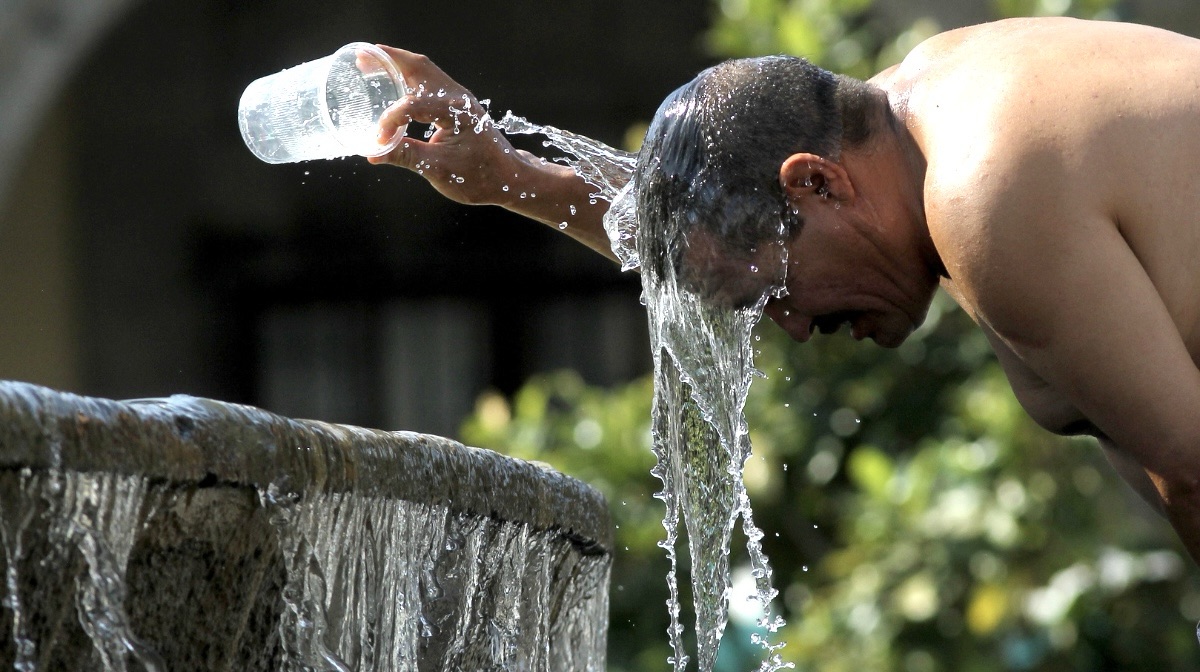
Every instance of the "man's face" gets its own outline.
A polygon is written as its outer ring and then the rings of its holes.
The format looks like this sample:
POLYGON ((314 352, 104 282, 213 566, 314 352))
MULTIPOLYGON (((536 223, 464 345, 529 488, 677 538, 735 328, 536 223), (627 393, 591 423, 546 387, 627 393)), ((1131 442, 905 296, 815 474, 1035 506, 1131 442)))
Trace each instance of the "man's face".
POLYGON ((701 295, 706 302, 726 308, 740 309, 755 305, 764 295, 778 293, 786 279, 786 245, 779 241, 764 243, 748 251, 731 249, 714 236, 705 232, 694 232, 687 235, 687 245, 682 264, 682 280, 689 289, 701 295))
POLYGON ((831 335, 847 324, 856 340, 870 338, 883 347, 897 347, 923 320, 933 293, 916 291, 887 268, 878 268, 871 256, 859 254, 845 235, 845 223, 816 221, 810 218, 799 234, 786 244, 786 276, 781 281, 783 256, 779 244, 763 245, 749 253, 727 252, 711 237, 703 234, 691 236, 684 264, 689 276, 708 299, 730 307, 753 305, 761 296, 782 284, 785 290, 768 299, 764 312, 796 341, 805 342, 817 331, 831 335))

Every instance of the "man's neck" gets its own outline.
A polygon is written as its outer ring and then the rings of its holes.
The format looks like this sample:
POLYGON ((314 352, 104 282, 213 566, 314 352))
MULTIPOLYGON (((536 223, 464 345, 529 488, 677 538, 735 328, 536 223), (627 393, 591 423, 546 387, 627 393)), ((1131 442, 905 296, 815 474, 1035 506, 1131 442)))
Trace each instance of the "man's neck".
POLYGON ((927 166, 924 153, 905 123, 906 110, 902 100, 893 105, 892 96, 885 91, 889 103, 877 123, 874 136, 863 150, 844 152, 844 158, 859 164, 857 172, 862 180, 860 184, 875 202, 879 212, 887 217, 889 226, 905 233, 900 238, 906 241, 905 245, 915 245, 920 258, 931 274, 941 277, 947 274, 929 233, 924 206, 924 185, 927 166))

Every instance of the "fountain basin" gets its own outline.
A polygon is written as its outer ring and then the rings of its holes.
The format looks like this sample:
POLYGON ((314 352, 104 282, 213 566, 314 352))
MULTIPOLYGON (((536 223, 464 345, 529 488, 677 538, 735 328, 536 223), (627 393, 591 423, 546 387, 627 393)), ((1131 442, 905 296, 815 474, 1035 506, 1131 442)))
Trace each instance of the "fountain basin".
POLYGON ((540 466, 436 437, 283 418, 258 409, 185 396, 124 402, 81 397, 22 383, 0 382, 0 530, 3 534, 4 608, 0 610, 0 665, 22 670, 590 670, 603 670, 613 529, 602 496, 585 484, 540 466))

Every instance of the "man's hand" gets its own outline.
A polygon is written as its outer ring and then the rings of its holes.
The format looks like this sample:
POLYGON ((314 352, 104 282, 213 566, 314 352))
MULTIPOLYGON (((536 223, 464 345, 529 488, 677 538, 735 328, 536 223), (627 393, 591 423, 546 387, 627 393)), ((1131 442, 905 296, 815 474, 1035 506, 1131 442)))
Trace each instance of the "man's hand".
POLYGON ((380 143, 387 143, 410 122, 431 124, 433 132, 427 139, 405 137, 391 153, 368 159, 371 164, 399 166, 419 173, 444 196, 463 204, 498 205, 556 228, 608 258, 615 258, 601 222, 609 202, 593 197, 594 189, 568 167, 546 161, 528 152, 515 149, 493 123, 486 110, 473 95, 423 55, 378 44, 394 60, 411 92, 386 111, 380 123, 380 143))
POLYGON ((431 124, 433 133, 427 140, 408 136, 389 154, 368 159, 373 164, 389 164, 409 169, 422 175, 443 195, 459 203, 507 205, 519 196, 522 177, 527 177, 530 161, 537 161, 531 154, 514 149, 503 134, 496 129, 486 110, 471 93, 448 76, 425 56, 404 50, 378 45, 392 58, 401 72, 410 90, 408 94, 386 111, 380 122, 379 141, 384 144, 411 122, 431 124))

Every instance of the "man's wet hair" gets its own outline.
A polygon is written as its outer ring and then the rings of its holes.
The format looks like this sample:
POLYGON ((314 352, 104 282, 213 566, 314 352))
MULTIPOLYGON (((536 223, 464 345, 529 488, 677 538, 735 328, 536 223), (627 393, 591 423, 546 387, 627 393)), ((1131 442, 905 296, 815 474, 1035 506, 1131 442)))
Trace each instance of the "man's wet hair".
POLYGON ((646 246, 641 255, 643 264, 669 261, 678 271, 686 245, 684 237, 696 230, 717 237, 730 251, 748 253, 764 241, 790 239, 803 226, 799 216, 788 206, 779 179, 779 170, 787 156, 806 151, 835 161, 843 148, 864 144, 870 136, 876 108, 887 103, 881 92, 866 83, 827 72, 804 59, 785 55, 728 61, 704 71, 668 96, 657 111, 644 140, 633 179, 640 219, 639 238, 646 246))

